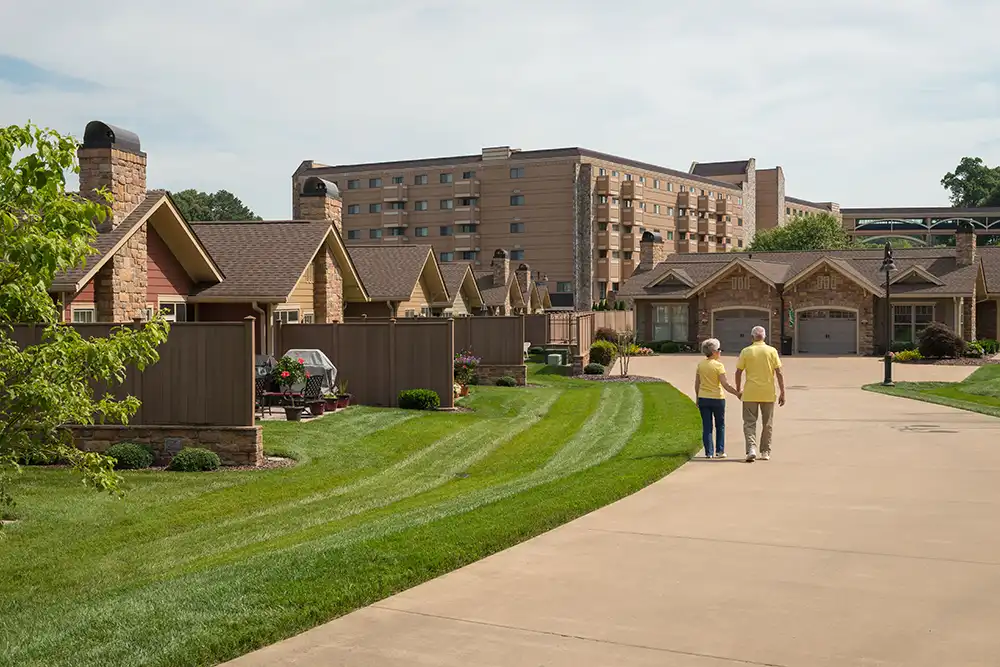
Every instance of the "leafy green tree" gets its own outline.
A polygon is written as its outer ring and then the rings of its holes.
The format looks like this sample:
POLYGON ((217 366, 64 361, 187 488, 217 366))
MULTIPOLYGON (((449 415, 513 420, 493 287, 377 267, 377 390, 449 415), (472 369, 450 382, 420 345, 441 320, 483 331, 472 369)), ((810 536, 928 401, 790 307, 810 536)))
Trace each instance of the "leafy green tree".
POLYGON ((797 216, 785 225, 771 229, 758 231, 745 251, 752 252, 800 251, 819 250, 833 250, 857 247, 836 217, 828 213, 811 213, 797 216))
POLYGON ((954 171, 946 174, 941 181, 942 186, 949 191, 952 205, 958 207, 971 207, 994 206, 1000 205, 1000 167, 989 167, 981 158, 963 157, 954 171))
POLYGON ((0 512, 9 513, 12 500, 7 490, 11 473, 17 471, 19 462, 65 460, 83 475, 84 482, 99 489, 120 493, 120 481, 109 458, 74 448, 69 424, 89 425, 100 419, 125 424, 140 406, 135 396, 116 401, 111 395, 95 396, 94 381, 109 386, 123 382, 128 364, 142 368, 158 359, 156 347, 167 339, 168 325, 158 318, 143 327, 120 327, 107 338, 84 339, 70 326, 60 325, 60 309, 47 290, 57 272, 81 265, 91 252, 96 233, 95 224, 111 213, 106 205, 66 194, 64 173, 77 170, 75 141, 70 137, 30 125, 0 127, 0 512), (40 343, 22 348, 13 338, 12 324, 30 322, 44 329, 40 343))
POLYGON ((225 190, 220 190, 212 194, 191 189, 187 189, 176 193, 171 193, 171 197, 186 219, 193 221, 233 221, 262 220, 251 209, 244 205, 242 201, 233 194, 225 190))

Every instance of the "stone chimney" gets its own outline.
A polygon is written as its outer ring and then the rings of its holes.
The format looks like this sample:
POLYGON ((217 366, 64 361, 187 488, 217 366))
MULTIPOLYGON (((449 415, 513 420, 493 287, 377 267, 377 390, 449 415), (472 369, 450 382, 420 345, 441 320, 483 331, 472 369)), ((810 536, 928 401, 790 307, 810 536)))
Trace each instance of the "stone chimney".
POLYGON ((657 265, 665 260, 667 254, 666 247, 659 232, 644 231, 640 241, 640 262, 633 273, 639 273, 651 270, 657 265))
POLYGON ((141 151, 139 137, 133 132, 98 121, 90 121, 85 128, 84 140, 78 150, 80 190, 81 196, 103 204, 108 203, 94 192, 101 187, 106 188, 114 200, 110 205, 113 215, 99 227, 99 231, 111 231, 142 202, 146 195, 146 175, 147 161, 146 154, 141 151))
POLYGON ((964 220, 959 222, 956 232, 956 264, 961 267, 969 266, 975 263, 976 259, 976 243, 974 229, 970 222, 964 220))
POLYGON ((301 190, 298 194, 298 217, 303 220, 330 220, 338 231, 342 234, 342 199, 338 188, 335 183, 316 177, 309 177, 304 182, 301 190))
POLYGON ((501 249, 497 249, 494 253, 491 265, 493 273, 493 279, 494 285, 506 285, 510 275, 510 263, 509 256, 506 250, 501 249))
POLYGON ((520 287, 524 291, 528 290, 531 286, 531 279, 532 273, 529 265, 525 263, 521 263, 517 269, 517 275, 520 287))

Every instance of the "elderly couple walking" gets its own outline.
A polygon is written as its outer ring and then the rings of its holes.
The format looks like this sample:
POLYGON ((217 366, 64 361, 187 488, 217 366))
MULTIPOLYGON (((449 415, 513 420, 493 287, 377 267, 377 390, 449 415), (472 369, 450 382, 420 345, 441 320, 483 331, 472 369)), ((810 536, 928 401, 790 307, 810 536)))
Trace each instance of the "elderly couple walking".
POLYGON ((770 460, 774 409, 776 403, 782 407, 785 402, 785 389, 781 363, 777 350, 765 343, 766 330, 758 325, 751 330, 752 344, 741 351, 738 359, 734 386, 728 382, 725 368, 720 359, 721 343, 715 338, 704 340, 701 349, 706 358, 698 364, 695 382, 695 393, 703 424, 703 442, 706 458, 725 458, 725 390, 742 400, 743 429, 746 443, 746 462, 753 462, 758 458, 757 421, 761 421, 761 433, 759 443, 759 455, 762 460, 770 460), (776 379, 779 391, 774 390, 776 379), (713 443, 713 421, 715 436, 713 443))

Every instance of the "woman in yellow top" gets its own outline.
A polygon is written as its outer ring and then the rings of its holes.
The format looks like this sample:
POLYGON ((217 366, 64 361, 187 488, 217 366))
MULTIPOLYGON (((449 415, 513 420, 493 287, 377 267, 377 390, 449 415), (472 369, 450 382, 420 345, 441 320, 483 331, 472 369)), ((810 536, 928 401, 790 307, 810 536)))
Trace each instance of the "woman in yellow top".
POLYGON ((725 368, 720 359, 721 345, 719 340, 714 338, 703 341, 701 349, 706 358, 698 364, 695 382, 695 392, 697 399, 697 404, 701 414, 703 430, 703 442, 706 458, 726 458, 725 447, 725 402, 724 389, 739 398, 740 394, 727 380, 725 368), (715 442, 713 448, 713 419, 715 427, 715 442))

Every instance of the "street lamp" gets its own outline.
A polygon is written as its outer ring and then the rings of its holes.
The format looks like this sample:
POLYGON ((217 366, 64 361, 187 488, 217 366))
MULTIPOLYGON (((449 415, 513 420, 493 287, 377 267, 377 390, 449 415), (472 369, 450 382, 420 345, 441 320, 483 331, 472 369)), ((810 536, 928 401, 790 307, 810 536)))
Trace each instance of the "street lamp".
POLYGON ((887 239, 884 248, 884 257, 880 270, 885 273, 885 285, 886 321, 885 325, 886 333, 886 347, 884 359, 884 373, 883 386, 894 386, 892 375, 892 358, 891 354, 892 332, 892 306, 890 301, 891 287, 890 279, 891 273, 897 269, 893 257, 893 251, 890 243, 887 239))

